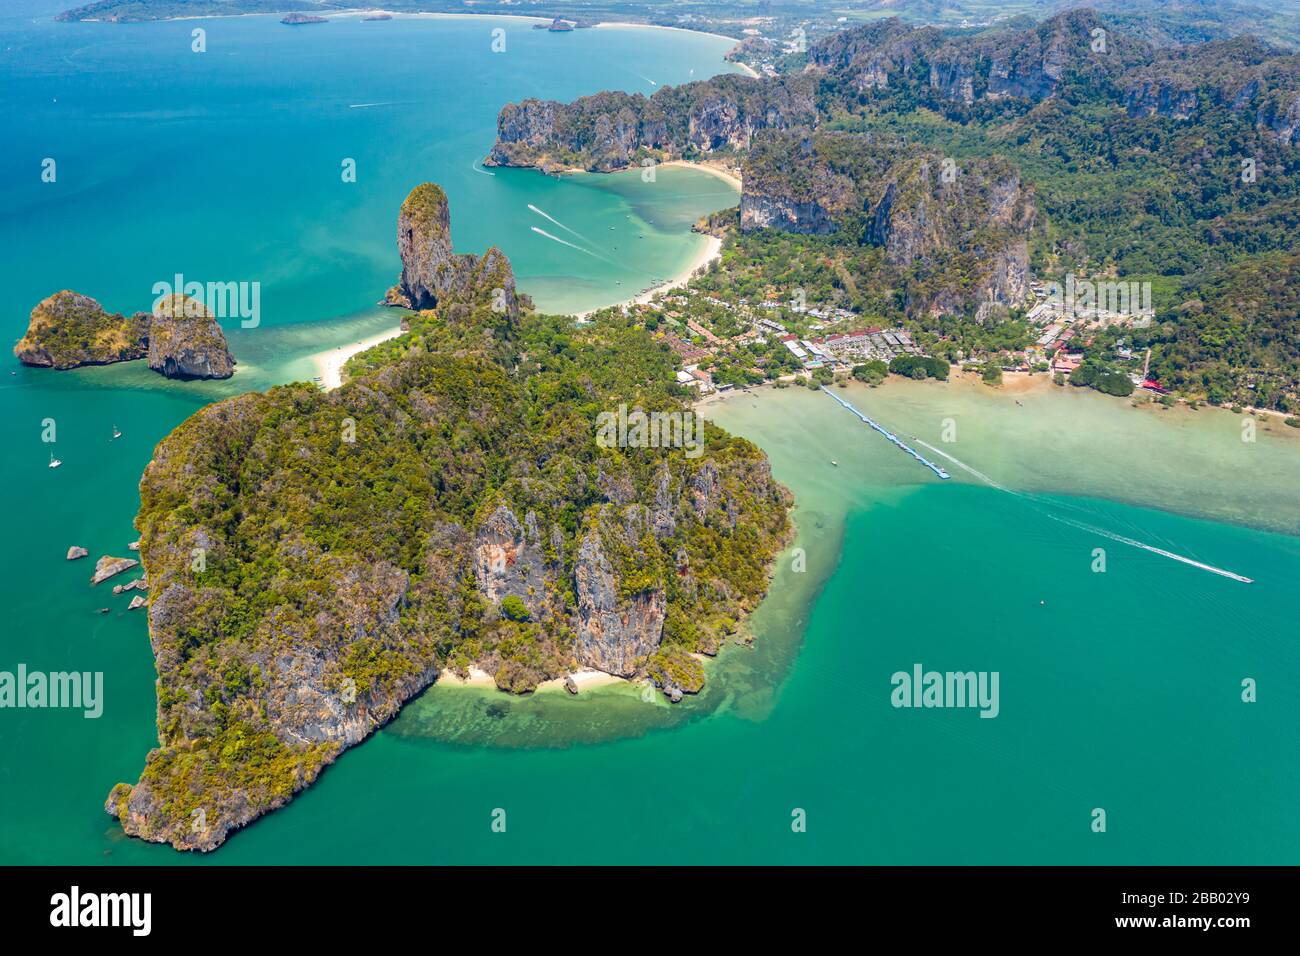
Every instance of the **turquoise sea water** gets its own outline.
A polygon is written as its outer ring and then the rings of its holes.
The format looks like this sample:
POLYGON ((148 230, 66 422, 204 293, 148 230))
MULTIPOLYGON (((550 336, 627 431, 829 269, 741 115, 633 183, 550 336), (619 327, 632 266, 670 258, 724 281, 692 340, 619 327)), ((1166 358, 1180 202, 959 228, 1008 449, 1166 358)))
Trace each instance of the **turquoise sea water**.
POLYGON ((126 838, 100 807, 113 782, 135 779, 154 737, 153 665, 143 616, 88 580, 90 563, 62 560, 71 543, 98 553, 127 554, 139 474, 155 443, 198 405, 227 393, 312 374, 305 355, 392 325, 394 314, 369 309, 395 274, 394 211, 411 183, 432 178, 448 187, 458 249, 500 244, 544 306, 569 309, 620 298, 690 257, 690 220, 735 198, 705 175, 664 169, 651 192, 634 177, 551 179, 523 171, 477 172, 499 103, 529 95, 569 97, 607 86, 639 89, 717 70, 726 42, 674 32, 598 30, 557 37, 508 22, 507 54, 490 54, 488 21, 356 22, 292 29, 265 18, 207 21, 209 62, 189 59, 190 22, 123 27, 37 23, 4 15, 0 123, 20 148, 0 152, 2 321, 17 339, 32 303, 57 288, 75 287, 120 310, 146 307, 150 284, 173 274, 263 281, 263 327, 231 335, 241 372, 227 384, 175 385, 135 364, 62 373, 17 368, 0 380, 8 532, 0 546, 6 621, 0 636, 0 668, 104 671, 107 703, 98 721, 67 711, 0 711, 0 861, 200 864, 330 862, 1295 862, 1300 852, 1295 620, 1300 559, 1300 442, 1275 423, 1248 446, 1227 413, 1153 412, 1075 390, 1012 395, 964 386, 902 382, 844 393, 891 426, 938 446, 1019 495, 993 489, 962 471, 942 485, 823 396, 797 389, 734 396, 708 414, 769 450, 777 476, 794 490, 803 570, 787 554, 752 624, 754 648, 726 647, 703 694, 676 707, 643 703, 634 687, 522 697, 436 685, 292 802, 202 858, 126 838), (901 710, 890 707, 890 674, 921 662, 927 669, 999 671, 1001 714, 990 721, 969 710, 901 710), (579 241, 528 211, 529 202, 590 239, 650 243, 617 266, 537 236, 531 225, 579 241), (1245 586, 1080 528, 1117 533, 1255 578, 1245 586), (62 469, 47 469, 42 419, 56 420, 62 469), (61 157, 59 192, 41 192, 39 160, 61 157), (338 161, 358 158, 359 183, 338 183, 338 161), (1258 680, 1258 703, 1240 702, 1242 678, 1258 680), (1107 810, 1107 833, 1090 832, 1095 807, 1107 810), (791 832, 794 809, 807 811, 807 833, 791 832), (1094 548, 1107 549, 1107 572, 1093 573, 1094 548), (495 808, 507 811, 506 833, 489 828, 495 808), (940 440, 949 419, 958 441, 940 440))

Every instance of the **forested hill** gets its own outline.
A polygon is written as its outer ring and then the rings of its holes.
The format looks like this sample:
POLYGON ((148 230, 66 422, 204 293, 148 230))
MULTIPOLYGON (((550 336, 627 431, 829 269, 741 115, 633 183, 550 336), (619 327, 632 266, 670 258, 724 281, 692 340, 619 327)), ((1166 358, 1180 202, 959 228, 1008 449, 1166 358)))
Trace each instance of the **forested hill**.
POLYGON ((788 497, 759 448, 703 422, 688 409, 668 348, 626 318, 609 315, 575 329, 571 318, 535 315, 515 292, 510 263, 494 248, 481 255, 453 254, 446 197, 436 185, 415 188, 400 211, 401 295, 418 306, 407 333, 353 359, 345 385, 325 394, 306 382, 231 398, 198 410, 160 443, 141 481, 140 552, 150 584, 149 629, 158 672, 158 747, 149 753, 138 783, 116 785, 105 806, 129 834, 187 849, 213 850, 233 830, 288 801, 346 748, 362 740, 445 670, 485 669, 502 689, 522 693, 583 666, 651 682, 673 701, 700 690, 706 675, 697 654, 715 654, 764 595, 773 557, 786 540, 788 497))
MULTIPOLYGON (((1063 282, 1067 274, 1151 282, 1160 321, 1134 331, 1134 345, 1153 348, 1153 369, 1176 379, 1189 395, 1283 408, 1295 406, 1300 364, 1292 334, 1222 311, 1222 296, 1198 296, 1203 285, 1222 282, 1225 266, 1249 274, 1256 258, 1289 251, 1300 224, 1300 57, 1248 36, 1172 48, 1112 29, 1095 10, 1071 10, 1041 23, 988 31, 951 31, 887 20, 844 31, 813 46, 799 71, 775 78, 714 80, 656 93, 654 97, 587 98, 571 105, 533 100, 503 108, 492 158, 496 162, 614 169, 655 159, 723 157, 746 167, 741 226, 832 236, 830 243, 801 239, 810 261, 830 262, 839 304, 858 308, 869 300, 844 294, 850 288, 886 290, 871 308, 928 322, 937 310, 986 319, 991 305, 1015 306, 981 278, 991 272, 1014 292, 1014 261, 1005 269, 1007 244, 984 242, 990 221, 955 227, 966 211, 948 206, 942 242, 901 271, 862 250, 882 243, 880 229, 845 228, 848 221, 879 211, 879 192, 920 156, 933 176, 945 158, 953 171, 979 172, 995 162, 1008 172, 991 182, 1031 193, 1038 215, 1013 219, 1028 247, 1030 273, 1041 280, 1063 282), (825 162, 805 158, 846 151, 854 135, 862 159, 848 165, 884 178, 865 189, 825 162), (1241 364, 1226 362, 1210 325, 1232 328, 1241 364), (764 143, 789 133, 808 143, 812 152, 765 148, 764 143), (872 167, 882 144, 893 144, 898 160, 872 167), (850 135, 828 152, 830 131, 850 135), (804 108, 810 96, 816 102, 810 123, 804 108), (1174 309, 1195 300, 1202 309, 1174 309)), ((931 211, 945 217, 945 198, 963 194, 936 186, 931 211)), ((1258 263, 1270 276, 1295 264, 1284 255, 1258 263)), ((728 261, 745 269, 745 249, 760 256, 757 238, 728 261)))
POLYGON ((838 130, 891 135, 947 153, 958 161, 999 154, 1016 164, 1035 193, 1042 229, 1031 238, 1031 269, 1039 279, 1061 281, 1066 274, 1105 275, 1153 283, 1158 323, 1133 331, 1133 345, 1153 347, 1153 371, 1187 394, 1221 401, 1295 409, 1300 369, 1294 313, 1268 307, 1257 315, 1228 305, 1220 290, 1238 285, 1245 274, 1267 274, 1270 283, 1295 283, 1295 259, 1286 256, 1300 227, 1300 57, 1247 37, 1166 49, 1106 28, 1094 13, 1079 10, 1027 29, 980 37, 955 38, 887 23, 844 33, 811 51, 810 61, 822 80, 823 125, 838 130))

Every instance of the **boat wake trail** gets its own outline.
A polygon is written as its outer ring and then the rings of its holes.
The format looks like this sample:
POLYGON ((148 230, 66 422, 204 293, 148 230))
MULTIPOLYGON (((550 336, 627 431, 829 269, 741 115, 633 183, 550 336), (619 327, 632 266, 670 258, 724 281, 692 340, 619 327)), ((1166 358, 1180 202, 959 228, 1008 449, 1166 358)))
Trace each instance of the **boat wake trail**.
POLYGON ((530 203, 526 205, 529 210, 539 215, 574 236, 592 246, 591 240, 587 237, 562 223, 539 208, 530 203))
MULTIPOLYGON (((551 240, 583 253, 606 263, 623 272, 632 271, 649 277, 653 275, 640 268, 625 262, 618 261, 566 240, 536 226, 531 226, 531 231, 551 240)), ((654 278, 655 282, 661 281, 654 278)))
POLYGON ((991 487, 1029 501, 1035 509, 1048 518, 1071 527, 1094 534, 1218 575, 1243 583, 1253 583, 1253 579, 1193 559, 1086 523, 1054 514, 1037 505, 1029 496, 1002 486, 986 475, 943 451, 917 438, 916 443, 945 458, 991 487))
POLYGON ((480 168, 477 161, 472 162, 471 167, 474 171, 486 175, 495 176, 496 174, 487 170, 480 168))
POLYGON ((1253 583, 1253 579, 1181 555, 1081 522, 1044 512, 1049 517, 1064 524, 1111 539, 1200 569, 1244 583, 1253 583))
POLYGON ((531 231, 551 240, 597 259, 605 262, 617 268, 622 269, 626 267, 616 261, 554 235, 538 227, 532 226, 531 231))
POLYGON ((914 437, 916 443, 948 460, 980 480, 992 487, 1003 492, 1019 496, 1019 493, 1000 485, 988 476, 966 464, 940 449, 924 441, 914 437))
POLYGON ((588 255, 597 258, 603 258, 595 253, 574 243, 554 235, 538 227, 532 226, 531 231, 551 240, 588 255))

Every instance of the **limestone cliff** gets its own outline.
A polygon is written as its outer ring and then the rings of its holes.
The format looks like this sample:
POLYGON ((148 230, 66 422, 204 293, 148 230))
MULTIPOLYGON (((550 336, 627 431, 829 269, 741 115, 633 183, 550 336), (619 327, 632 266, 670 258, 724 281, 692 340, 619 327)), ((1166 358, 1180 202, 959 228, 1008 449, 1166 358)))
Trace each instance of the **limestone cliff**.
POLYGON ((809 234, 827 234, 838 230, 840 220, 856 211, 860 201, 853 178, 829 164, 817 161, 814 136, 808 131, 800 130, 783 134, 767 133, 757 137, 743 167, 739 226, 746 231, 762 228, 809 234))
POLYGON ((199 300, 183 295, 163 297, 156 303, 149 323, 148 366, 169 378, 228 378, 233 376, 235 361, 228 348, 224 333, 216 319, 199 300))
POLYGON ((607 91, 568 104, 532 99, 503 107, 498 117, 498 137, 486 162, 490 165, 531 166, 552 170, 576 167, 592 171, 613 171, 636 165, 641 159, 668 159, 747 149, 758 130, 812 125, 816 116, 813 82, 799 77, 776 80, 724 75, 709 80, 662 88, 650 97, 607 91))
POLYGON ((1150 45, 1136 39, 1112 37, 1103 22, 1091 9, 1067 10, 1042 23, 1024 28, 955 35, 933 27, 910 28, 898 20, 888 20, 836 34, 816 44, 809 52, 808 70, 849 84, 856 92, 876 99, 907 96, 946 110, 968 110, 979 103, 1003 100, 1042 101, 1056 96, 1068 81, 1104 89, 1127 69, 1151 57, 1150 45))
POLYGON ((1125 80, 1125 106, 1130 117, 1163 117, 1182 122, 1194 120, 1207 110, 1218 108, 1255 115, 1255 128, 1277 139, 1285 147, 1292 143, 1300 113, 1300 55, 1284 55, 1248 35, 1227 41, 1163 50, 1143 67, 1130 71, 1125 80))
POLYGON ((883 247, 887 264, 900 272, 920 265, 932 279, 910 306, 914 309, 963 312, 970 305, 981 319, 993 308, 1020 304, 1028 285, 1027 238, 1036 221, 1035 198, 1012 163, 994 158, 958 162, 896 140, 846 133, 767 132, 757 137, 744 167, 740 222, 741 231, 769 228, 812 234, 844 233, 846 240, 883 247))
POLYGON ((575 562, 576 621, 582 659, 586 665, 627 678, 637 674, 651 654, 659 649, 666 610, 666 595, 661 584, 651 575, 641 587, 627 588, 627 575, 621 575, 606 550, 605 536, 614 537, 618 551, 636 547, 640 542, 623 528, 606 526, 611 512, 603 511, 601 517, 582 540, 575 562))
POLYGON ((518 317, 519 308, 514 277, 507 258, 494 246, 481 257, 454 253, 452 247, 449 206, 445 192, 436 184, 424 183, 412 190, 400 208, 397 229, 398 248, 403 267, 398 283, 387 292, 386 304, 417 310, 436 308, 443 299, 454 299, 464 304, 468 301, 490 300, 494 309, 513 320, 518 317))
POLYGON ((1212 106, 1255 111, 1257 127, 1290 144, 1300 112, 1300 58, 1248 35, 1161 48, 1130 32, 1116 29, 1110 20, 1089 9, 1071 9, 1028 27, 955 35, 933 27, 912 28, 897 20, 886 20, 834 34, 809 49, 807 71, 827 81, 840 94, 851 92, 866 102, 911 111, 919 104, 964 121, 982 110, 1006 108, 1008 117, 1016 116, 1018 103, 1036 104, 1063 97, 1103 98, 1125 108, 1130 118, 1164 117, 1187 122, 1212 106))

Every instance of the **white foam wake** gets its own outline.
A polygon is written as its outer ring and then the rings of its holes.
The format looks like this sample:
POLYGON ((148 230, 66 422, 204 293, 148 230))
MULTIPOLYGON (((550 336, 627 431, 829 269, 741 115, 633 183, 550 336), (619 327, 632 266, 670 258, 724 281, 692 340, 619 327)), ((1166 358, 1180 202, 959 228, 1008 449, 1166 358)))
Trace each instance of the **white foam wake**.
POLYGON ((585 254, 598 259, 618 268, 624 268, 621 264, 607 257, 601 255, 548 232, 538 227, 534 226, 530 227, 532 231, 546 238, 585 254))
POLYGON ((529 210, 541 216, 562 229, 589 244, 590 246, 591 242, 587 237, 575 230, 569 227, 534 205, 530 203, 526 205, 529 210))
MULTIPOLYGON (((1035 506, 1043 514, 1051 519, 1075 528, 1107 538, 1181 563, 1244 583, 1253 583, 1253 579, 1193 559, 1086 523, 1062 517, 1035 506)), ((1023 498, 1023 494, 1001 486, 986 475, 947 453, 917 438, 915 440, 918 444, 947 459, 975 477, 996 489, 1023 498)))

